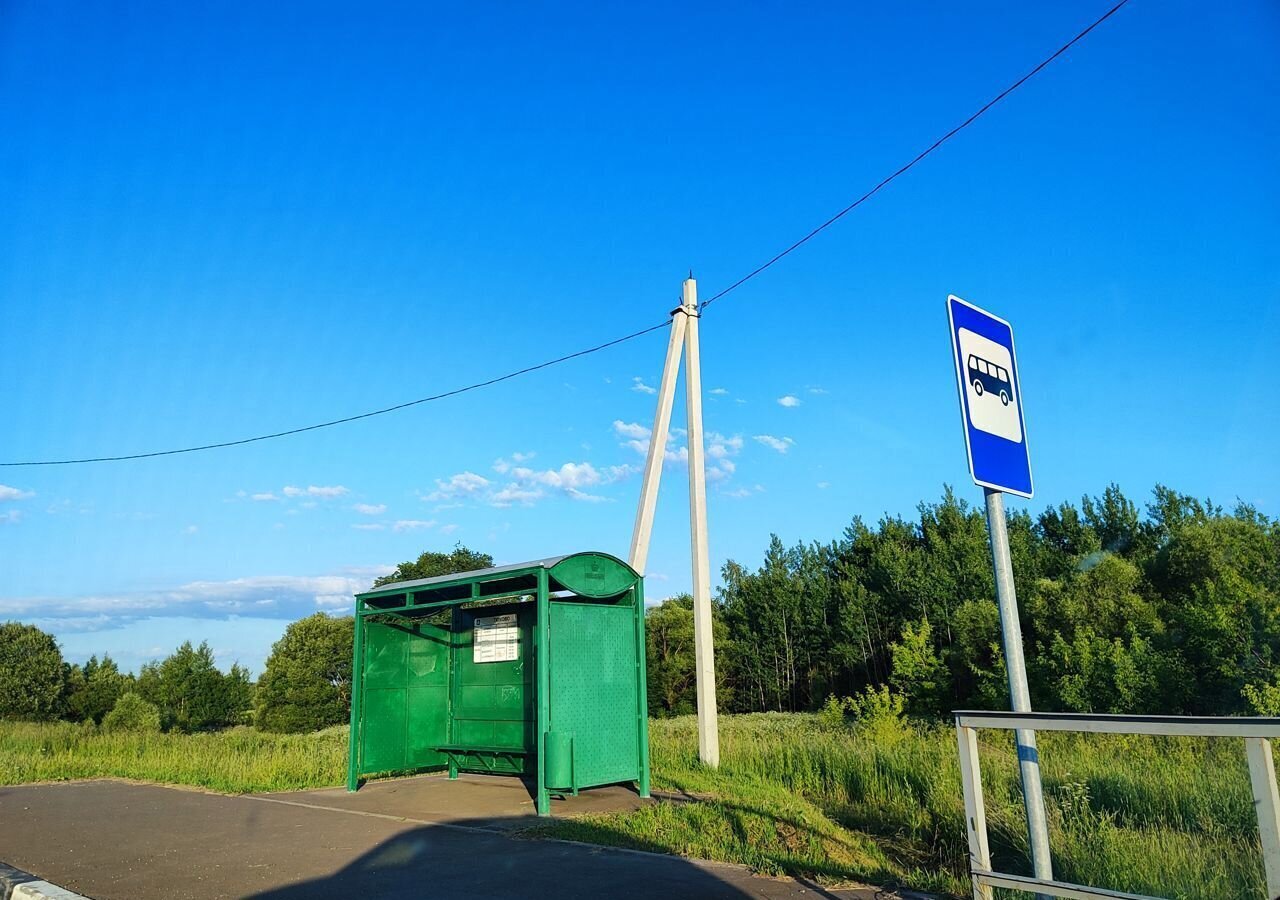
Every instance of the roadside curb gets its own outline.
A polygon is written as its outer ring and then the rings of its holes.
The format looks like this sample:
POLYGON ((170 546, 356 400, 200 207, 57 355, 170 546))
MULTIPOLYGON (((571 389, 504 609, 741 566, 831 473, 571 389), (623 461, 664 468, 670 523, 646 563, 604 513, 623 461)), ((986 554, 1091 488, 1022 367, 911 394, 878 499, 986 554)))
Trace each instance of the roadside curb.
POLYGON ((16 868, 0 863, 0 900, 89 900, 81 895, 57 886, 16 868))

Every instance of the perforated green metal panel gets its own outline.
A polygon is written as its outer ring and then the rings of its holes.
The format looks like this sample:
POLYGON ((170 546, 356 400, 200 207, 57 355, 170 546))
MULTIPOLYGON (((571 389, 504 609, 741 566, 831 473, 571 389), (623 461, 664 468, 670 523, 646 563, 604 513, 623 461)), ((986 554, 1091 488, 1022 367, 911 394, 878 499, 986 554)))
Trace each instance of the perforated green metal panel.
POLYGON ((571 736, 574 776, 579 787, 638 779, 639 772, 637 664, 633 607, 613 604, 551 601, 550 608, 550 731, 571 736))

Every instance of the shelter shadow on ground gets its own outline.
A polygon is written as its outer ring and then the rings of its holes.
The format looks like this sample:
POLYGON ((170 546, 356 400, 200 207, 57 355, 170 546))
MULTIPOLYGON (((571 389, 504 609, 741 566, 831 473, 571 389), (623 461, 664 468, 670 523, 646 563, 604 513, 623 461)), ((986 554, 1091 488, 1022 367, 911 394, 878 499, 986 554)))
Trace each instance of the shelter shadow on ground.
MULTIPOLYGON (((622 898, 706 898, 710 900, 738 900, 744 898, 854 897, 855 893, 826 891, 811 883, 756 878, 735 867, 711 865, 669 856, 659 856, 558 841, 523 840, 443 825, 423 826, 396 835, 330 875, 251 895, 253 900, 321 900, 352 897, 389 897, 548 898, 599 897, 622 898)), ((484 820, 481 826, 502 828, 506 823, 484 820)))

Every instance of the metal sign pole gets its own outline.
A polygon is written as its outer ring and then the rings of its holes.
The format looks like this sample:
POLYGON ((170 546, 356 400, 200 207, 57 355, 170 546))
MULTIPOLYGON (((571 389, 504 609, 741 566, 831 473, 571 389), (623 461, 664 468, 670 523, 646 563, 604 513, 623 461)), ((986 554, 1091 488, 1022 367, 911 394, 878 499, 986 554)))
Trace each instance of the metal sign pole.
MULTIPOLYGON (((1005 512, 1002 492, 985 487, 986 509, 1004 649, 1012 706, 1015 713, 1031 711, 1005 512)), ((1052 869, 1035 732, 1029 729, 1017 729, 1015 735, 1028 824, 1034 876, 1043 880, 1052 880, 1052 869)))

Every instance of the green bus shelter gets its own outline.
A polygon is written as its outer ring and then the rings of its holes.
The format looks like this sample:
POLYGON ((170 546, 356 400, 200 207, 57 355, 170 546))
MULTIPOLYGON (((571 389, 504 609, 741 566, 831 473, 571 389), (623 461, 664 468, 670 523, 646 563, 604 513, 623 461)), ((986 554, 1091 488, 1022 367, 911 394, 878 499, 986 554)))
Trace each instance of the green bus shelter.
POLYGON ((548 814, 550 795, 606 784, 636 781, 641 796, 649 796, 649 778, 643 580, 628 564, 606 553, 586 552, 549 559, 386 585, 356 596, 348 790, 357 790, 362 776, 446 767, 452 779, 461 771, 521 775, 533 780, 537 814, 548 814))

